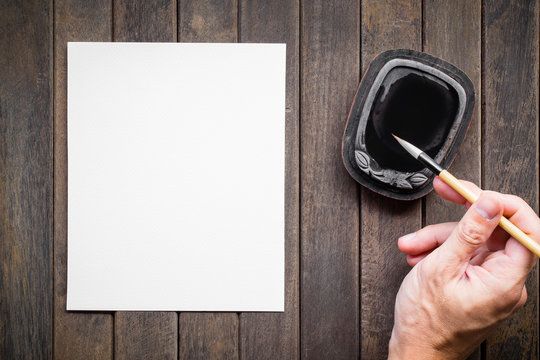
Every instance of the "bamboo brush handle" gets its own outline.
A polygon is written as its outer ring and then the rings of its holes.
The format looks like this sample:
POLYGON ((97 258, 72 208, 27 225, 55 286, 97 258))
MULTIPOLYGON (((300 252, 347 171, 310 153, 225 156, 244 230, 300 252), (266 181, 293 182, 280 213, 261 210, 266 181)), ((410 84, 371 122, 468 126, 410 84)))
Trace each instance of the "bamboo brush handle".
POLYGON ((438 175, 443 181, 454 189, 468 201, 472 204, 478 199, 478 195, 477 195, 463 185, 462 186, 461 182, 446 170, 444 170, 438 175))
MULTIPOLYGON (((504 216, 499 220, 499 226, 505 230, 509 234, 517 240, 529 250, 540 258, 540 245, 531 238, 504 216)), ((467 188, 456 178, 444 169, 439 175, 439 177, 467 200, 471 203, 473 203, 478 199, 477 195, 467 188)))

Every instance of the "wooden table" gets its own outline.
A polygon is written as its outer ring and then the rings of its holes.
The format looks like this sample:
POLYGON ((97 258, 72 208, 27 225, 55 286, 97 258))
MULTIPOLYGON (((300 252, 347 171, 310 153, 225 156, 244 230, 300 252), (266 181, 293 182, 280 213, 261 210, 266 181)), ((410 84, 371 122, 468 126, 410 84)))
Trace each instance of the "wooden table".
MULTIPOLYGON (((105 0, 33 0, 23 1, 8 0, 0 2, 0 249, 2 265, 0 292, 0 359, 143 359, 290 359, 385 359, 392 326, 394 297, 409 267, 396 245, 397 237, 428 224, 458 219, 464 211, 431 195, 417 201, 405 202, 383 198, 357 185, 345 171, 340 155, 341 139, 349 107, 363 70, 374 56, 387 49, 406 48, 424 51, 454 63, 468 74, 476 87, 477 103, 466 139, 451 170, 457 175, 482 184, 484 188, 517 194, 538 210, 538 0, 509 1, 505 0, 407 0, 249 0, 231 1, 161 0, 157 1, 105 0), (66 41, 287 42, 286 211, 286 311, 282 313, 66 312, 66 41)), ((491 335, 471 358, 499 359, 538 358, 538 271, 536 267, 527 281, 529 297, 527 305, 491 335)))

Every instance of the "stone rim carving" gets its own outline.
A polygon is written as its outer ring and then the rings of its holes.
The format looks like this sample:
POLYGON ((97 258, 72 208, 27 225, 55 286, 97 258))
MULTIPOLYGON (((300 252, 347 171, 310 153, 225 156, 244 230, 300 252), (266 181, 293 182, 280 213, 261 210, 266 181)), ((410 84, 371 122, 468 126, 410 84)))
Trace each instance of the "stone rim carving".
POLYGON ((342 154, 345 166, 353 178, 361 184, 376 192, 392 198, 410 200, 423 196, 432 190, 432 182, 434 175, 426 168, 413 172, 404 172, 392 169, 382 169, 366 148, 364 140, 366 125, 377 90, 390 70, 398 66, 402 66, 414 68, 440 79, 451 86, 456 92, 459 98, 457 114, 445 141, 434 159, 447 168, 453 160, 469 125, 474 105, 474 88, 469 78, 460 70, 454 66, 442 60, 429 55, 411 50, 392 50, 381 54, 371 62, 360 83, 348 117, 343 140, 342 154))
POLYGON ((375 160, 365 152, 356 149, 355 154, 355 160, 359 167, 363 172, 384 183, 403 189, 412 189, 420 186, 426 183, 428 177, 421 172, 397 172, 393 170, 380 168, 376 170, 378 166, 375 160))

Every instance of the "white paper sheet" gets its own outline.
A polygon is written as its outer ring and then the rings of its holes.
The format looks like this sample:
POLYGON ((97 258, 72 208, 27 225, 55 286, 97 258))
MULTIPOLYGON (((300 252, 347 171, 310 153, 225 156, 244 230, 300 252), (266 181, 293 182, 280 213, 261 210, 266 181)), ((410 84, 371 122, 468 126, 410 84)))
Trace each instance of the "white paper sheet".
POLYGON ((166 310, 189 311, 284 311, 284 166, 285 44, 78 43, 68 43, 68 261, 67 310, 166 310))

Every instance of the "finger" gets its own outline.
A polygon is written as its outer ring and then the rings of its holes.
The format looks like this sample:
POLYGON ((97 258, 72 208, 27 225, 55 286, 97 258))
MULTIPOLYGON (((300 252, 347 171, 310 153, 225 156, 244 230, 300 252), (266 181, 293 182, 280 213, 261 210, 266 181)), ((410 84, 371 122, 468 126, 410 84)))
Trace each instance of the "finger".
POLYGON ((469 262, 469 264, 474 265, 482 265, 482 264, 493 252, 490 251, 484 246, 476 250, 469 262))
MULTIPOLYGON (((481 247, 476 250, 471 259, 469 263, 472 265, 481 265, 489 255, 494 252, 486 247, 481 247)), ((431 249, 419 254, 409 254, 406 259, 407 263, 411 266, 415 266, 422 260, 426 257, 433 252, 434 249, 431 249)), ((504 249, 504 244, 501 248, 504 249)), ((489 238, 488 242, 491 240, 489 238)))
POLYGON ((416 265, 422 260, 430 254, 433 252, 431 251, 427 251, 427 252, 417 255, 408 255, 406 261, 407 259, 407 263, 411 266, 415 266, 416 265))
MULTIPOLYGON (((513 195, 501 195, 504 207, 503 214, 512 222, 536 242, 540 242, 540 220, 533 209, 522 199, 513 195)), ((524 266, 524 267, 528 272, 536 262, 537 257, 514 239, 512 237, 506 244, 505 249, 505 253, 516 262, 524 266)))
MULTIPOLYGON (((513 195, 508 195, 498 194, 503 205, 503 214, 513 223, 520 228, 534 240, 540 243, 540 220, 536 214, 525 201, 518 197, 513 195)), ((486 245, 490 251, 500 250, 504 248, 506 253, 515 261, 524 265, 529 269, 536 263, 537 258, 533 255, 523 246, 515 241, 507 242, 509 237, 504 230, 498 228, 493 234, 491 238, 486 245)), ((434 188, 443 198, 457 203, 464 204, 468 207, 472 205, 437 176, 434 181, 434 188)), ((478 193, 482 190, 474 184, 466 181, 459 180, 466 186, 474 192, 478 193)))
POLYGON ((519 309, 519 308, 523 307, 526 302, 527 298, 527 293, 526 286, 523 286, 523 287, 520 299, 517 304, 515 310, 519 309))
POLYGON ((505 230, 500 227, 496 227, 493 232, 492 234, 486 243, 486 246, 488 250, 492 252, 505 249, 506 243, 510 236, 505 230))
POLYGON ((512 270, 516 270, 516 276, 523 275, 527 275, 537 261, 537 256, 532 253, 514 238, 510 237, 507 242, 504 251, 513 261, 515 265, 512 270))
POLYGON ((484 245, 496 227, 502 214, 503 208, 498 196, 492 193, 482 193, 480 197, 470 208, 463 217, 446 242, 439 247, 440 261, 444 262, 448 265, 455 266, 468 263, 477 250, 484 245))
POLYGON ((521 291, 519 295, 519 298, 510 311, 511 314, 515 313, 518 310, 525 305, 526 302, 528 297, 527 290, 525 285, 523 285, 521 291))
MULTIPOLYGON (((444 199, 448 200, 455 203, 462 204, 468 204, 465 198, 456 191, 442 180, 439 176, 435 177, 433 184, 435 191, 444 199)), ((463 185, 468 188, 476 194, 480 194, 482 190, 478 186, 473 183, 463 180, 459 180, 463 185)))
POLYGON ((540 240, 540 220, 534 210, 522 199, 514 195, 500 194, 504 209, 502 214, 510 220, 527 234, 531 234, 536 240, 540 240))
POLYGON ((441 245, 450 235, 458 223, 453 222, 445 223, 427 226, 414 233, 403 236, 398 239, 398 247, 403 252, 410 255, 417 255, 433 249, 441 245))
MULTIPOLYGON (((534 211, 524 200, 517 196, 506 194, 501 194, 489 191, 484 191, 498 195, 503 205, 503 215, 508 218, 513 222, 516 221, 520 223, 513 223, 527 233, 538 233, 538 229, 540 226, 538 217, 534 211)), ((463 197, 447 184, 438 177, 434 178, 434 187, 437 193, 443 198, 456 203, 470 205, 463 197)), ((476 185, 467 181, 460 180, 460 182, 474 192, 479 194, 483 191, 476 185)), ((540 241, 540 238, 536 239, 540 241)))

